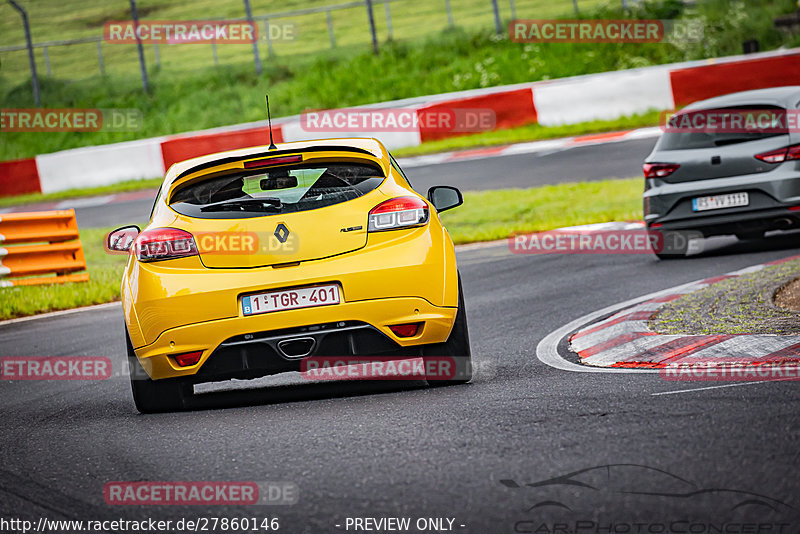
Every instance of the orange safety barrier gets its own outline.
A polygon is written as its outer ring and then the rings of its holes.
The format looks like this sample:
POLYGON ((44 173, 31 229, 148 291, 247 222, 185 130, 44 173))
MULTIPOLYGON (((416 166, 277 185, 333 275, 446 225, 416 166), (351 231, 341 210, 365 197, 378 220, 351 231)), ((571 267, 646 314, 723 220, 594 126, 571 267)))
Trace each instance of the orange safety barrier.
POLYGON ((85 258, 79 235, 74 210, 70 210, 4 214, 0 215, 0 272, 0 279, 12 277, 26 277, 16 280, 0 280, 0 287, 88 281, 89 273, 70 274, 86 270, 85 258), (35 276, 55 273, 55 276, 35 276))

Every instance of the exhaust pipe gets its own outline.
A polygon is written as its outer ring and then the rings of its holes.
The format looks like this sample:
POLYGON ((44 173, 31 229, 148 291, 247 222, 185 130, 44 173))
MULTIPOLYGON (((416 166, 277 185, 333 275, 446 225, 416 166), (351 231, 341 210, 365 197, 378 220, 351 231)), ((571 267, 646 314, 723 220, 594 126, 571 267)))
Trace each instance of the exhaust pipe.
POLYGON ((301 337, 281 340, 277 344, 277 348, 284 357, 293 359, 306 357, 313 352, 316 342, 314 338, 310 337, 301 337))

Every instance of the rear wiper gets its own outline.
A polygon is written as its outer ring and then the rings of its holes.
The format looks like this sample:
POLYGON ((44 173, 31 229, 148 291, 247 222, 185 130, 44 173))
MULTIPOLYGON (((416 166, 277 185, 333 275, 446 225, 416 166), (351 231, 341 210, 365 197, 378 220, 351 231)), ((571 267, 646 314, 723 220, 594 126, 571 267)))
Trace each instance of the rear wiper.
POLYGON ((200 212, 225 211, 253 211, 278 212, 282 210, 283 204, 279 198, 273 197, 267 197, 256 199, 245 199, 225 201, 208 205, 201 208, 200 212))

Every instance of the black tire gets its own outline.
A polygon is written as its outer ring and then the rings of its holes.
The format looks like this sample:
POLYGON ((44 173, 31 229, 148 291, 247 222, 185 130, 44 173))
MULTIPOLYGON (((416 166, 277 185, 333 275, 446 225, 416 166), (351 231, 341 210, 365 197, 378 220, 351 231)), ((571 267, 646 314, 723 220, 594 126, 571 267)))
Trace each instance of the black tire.
POLYGON ((176 378, 155 381, 151 379, 141 365, 134 352, 127 330, 125 334, 132 392, 135 405, 138 411, 142 413, 157 413, 177 411, 185 408, 185 401, 192 393, 192 385, 184 379, 176 378))
POLYGON ((458 285, 459 296, 458 303, 458 309, 454 325, 446 342, 428 345, 423 348, 423 358, 428 369, 429 362, 442 361, 442 357, 448 358, 448 362, 451 357, 455 365, 455 371, 450 378, 441 380, 427 380, 428 385, 435 387, 468 383, 472 378, 472 363, 466 311, 461 282, 459 274, 458 285))
MULTIPOLYGON (((688 250, 688 239, 682 238, 682 231, 671 231, 649 230, 650 235, 659 235, 662 251, 653 251, 654 255, 661 260, 668 260, 681 259, 686 257, 688 250), (675 238, 681 237, 679 240, 675 238)), ((692 231, 684 231, 688 233, 692 231)))

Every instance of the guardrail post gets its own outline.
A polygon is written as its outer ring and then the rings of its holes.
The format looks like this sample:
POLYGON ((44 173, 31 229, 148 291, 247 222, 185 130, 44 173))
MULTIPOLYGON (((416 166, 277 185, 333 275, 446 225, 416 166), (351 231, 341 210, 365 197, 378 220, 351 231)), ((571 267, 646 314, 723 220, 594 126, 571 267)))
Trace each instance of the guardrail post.
POLYGON ((20 14, 22 19, 28 52, 29 64, 31 72, 34 101, 36 106, 40 106, 41 104, 39 83, 30 31, 29 23, 26 11, 14 0, 7 0, 20 14))
POLYGON ((365 0, 365 4, 367 9, 368 18, 372 42, 373 52, 377 55, 379 52, 376 29, 375 24, 373 13, 372 4, 372 0, 365 0))
POLYGON ((213 60, 215 66, 218 66, 218 58, 217 51, 216 42, 212 40, 211 43, 212 50, 213 60))
POLYGON ((268 54, 270 58, 274 56, 274 51, 270 33, 269 19, 264 19, 264 25, 267 44, 268 54))
POLYGON ((161 64, 160 51, 158 43, 154 43, 154 52, 156 67, 160 68, 161 64))
MULTIPOLYGON (((258 47, 258 39, 254 39, 252 44, 254 59, 256 74, 260 76, 263 70, 262 64, 260 58, 258 47)), ((243 0, 247 19, 250 24, 254 27, 254 21, 250 4, 249 0, 243 0)))
POLYGON ((493 11, 494 15, 495 29, 497 35, 502 34, 502 24, 500 19, 499 6, 497 0, 492 0, 493 11))
POLYGON ((387 22, 387 35, 389 40, 392 40, 393 36, 392 20, 391 16, 390 5, 390 0, 384 0, 385 13, 387 22))
POLYGON ((335 39, 333 23, 331 11, 329 8, 326 12, 326 16, 329 36, 331 48, 336 48, 336 41, 335 39))
POLYGON ((51 75, 51 67, 49 55, 48 48, 47 46, 43 46, 43 56, 45 63, 47 76, 50 77, 51 75))
POLYGON ((143 88, 146 93, 149 93, 149 85, 144 54, 143 47, 138 30, 138 13, 136 4, 136 0, 130 0, 131 11, 139 59, 143 88))
POLYGON ((98 59, 99 68, 101 73, 101 76, 105 76, 106 72, 105 71, 104 59, 102 49, 102 40, 97 40, 96 44, 98 59))

